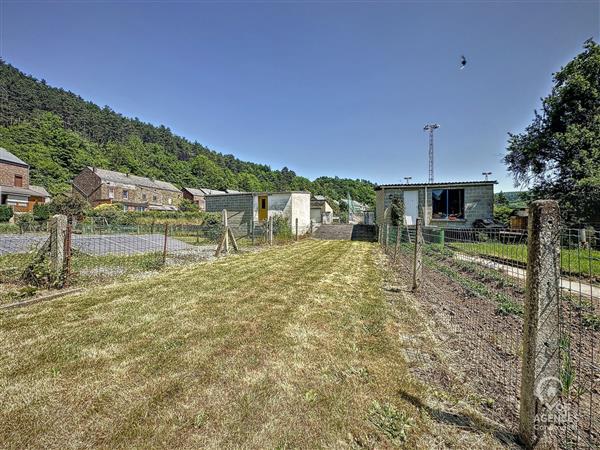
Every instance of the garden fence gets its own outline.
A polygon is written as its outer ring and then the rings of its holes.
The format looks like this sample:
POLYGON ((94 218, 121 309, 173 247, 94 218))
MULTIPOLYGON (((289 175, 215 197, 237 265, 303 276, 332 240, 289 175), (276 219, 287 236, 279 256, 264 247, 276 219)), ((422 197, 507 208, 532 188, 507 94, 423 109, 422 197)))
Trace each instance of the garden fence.
POLYGON ((420 222, 412 227, 385 225, 380 230, 380 241, 403 283, 412 290, 422 307, 440 330, 439 336, 453 353, 450 357, 464 373, 484 409, 491 418, 520 434, 521 440, 529 446, 541 438, 560 448, 600 448, 600 362, 598 335, 600 331, 600 233, 596 231, 558 228, 558 218, 547 217, 532 206, 530 231, 516 232, 502 230, 422 227, 420 222))

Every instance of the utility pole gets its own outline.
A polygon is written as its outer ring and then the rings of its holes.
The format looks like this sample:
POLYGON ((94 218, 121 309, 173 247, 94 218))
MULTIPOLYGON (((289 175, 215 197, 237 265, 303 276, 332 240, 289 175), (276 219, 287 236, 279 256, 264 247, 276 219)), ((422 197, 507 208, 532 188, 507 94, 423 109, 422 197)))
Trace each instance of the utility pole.
POLYGON ((485 178, 485 181, 488 181, 488 178, 490 174, 491 176, 492 172, 482 172, 482 176, 483 174, 485 178))
POLYGON ((424 131, 429 131, 429 183, 434 183, 434 130, 440 128, 439 124, 431 123, 424 126, 424 131))
POLYGON ((410 184, 410 179, 411 181, 412 177, 404 177, 405 181, 406 179, 406 184, 410 184))

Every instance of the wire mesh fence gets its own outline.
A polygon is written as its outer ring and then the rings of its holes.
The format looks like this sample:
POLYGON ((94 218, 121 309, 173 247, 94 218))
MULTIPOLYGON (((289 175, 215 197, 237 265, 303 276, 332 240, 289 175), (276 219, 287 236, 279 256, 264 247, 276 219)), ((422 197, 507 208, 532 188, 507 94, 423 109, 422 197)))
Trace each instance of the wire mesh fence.
MULTIPOLYGON (((469 385, 479 396, 478 400, 486 414, 514 432, 518 431, 523 350, 523 320, 528 271, 528 233, 501 230, 422 228, 421 268, 415 257, 416 227, 382 226, 380 240, 400 278, 407 287, 414 287, 415 273, 421 272, 415 297, 438 327, 439 334, 452 352, 451 360, 458 361, 469 385)), ((557 275, 558 305, 558 368, 554 388, 558 393, 558 400, 536 418, 536 425, 561 448, 598 448, 600 444, 600 370, 598 348, 598 334, 600 327, 600 233, 587 230, 562 229, 551 241, 560 248, 560 271, 557 275)))
MULTIPOLYGON (((234 243, 239 251, 251 251, 262 246, 285 243, 293 240, 293 233, 289 225, 274 226, 272 221, 231 224, 218 223, 202 224, 156 223, 135 225, 93 224, 79 224, 69 228, 65 238, 64 269, 67 275, 64 285, 85 286, 140 277, 167 267, 210 260, 234 250, 234 243), (227 247, 221 246, 219 254, 215 251, 222 243, 226 228, 230 232, 227 247)), ((64 287, 47 281, 52 259, 48 253, 51 232, 24 232, 20 233, 0 233, 0 305, 19 301, 35 295, 47 288, 64 287), (25 272, 38 273, 36 277, 25 277, 25 272)))

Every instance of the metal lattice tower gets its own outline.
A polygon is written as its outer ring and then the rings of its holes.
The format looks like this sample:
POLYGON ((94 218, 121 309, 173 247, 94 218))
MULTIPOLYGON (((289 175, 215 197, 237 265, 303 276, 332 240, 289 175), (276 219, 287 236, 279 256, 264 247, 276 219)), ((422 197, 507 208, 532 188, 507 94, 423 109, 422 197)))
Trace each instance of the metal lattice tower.
POLYGON ((438 124, 432 123, 424 126, 424 130, 429 132, 429 183, 434 183, 434 130, 440 127, 438 124))

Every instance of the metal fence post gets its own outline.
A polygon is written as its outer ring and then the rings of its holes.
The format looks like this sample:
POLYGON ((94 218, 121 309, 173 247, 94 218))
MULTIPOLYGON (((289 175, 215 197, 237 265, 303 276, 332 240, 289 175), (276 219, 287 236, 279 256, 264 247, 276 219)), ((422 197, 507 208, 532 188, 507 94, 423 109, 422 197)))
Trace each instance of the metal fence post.
POLYGON ((528 448, 535 447, 543 435, 543 424, 538 419, 549 416, 558 400, 562 385, 560 378, 560 304, 560 244, 559 211, 558 202, 550 200, 533 201, 529 208, 528 231, 528 254, 524 316, 522 365, 519 426, 520 437, 528 448))
POLYGON ((299 221, 297 217, 295 220, 295 240, 298 241, 299 237, 299 221))
POLYGON ((412 290, 417 291, 421 283, 422 275, 422 251, 423 237, 420 218, 416 218, 415 225, 415 236, 414 249, 413 272, 413 281, 412 290))
POLYGON ((162 261, 163 265, 166 264, 167 253, 168 245, 167 243, 168 239, 168 223, 165 223, 164 229, 164 233, 163 250, 162 261))

